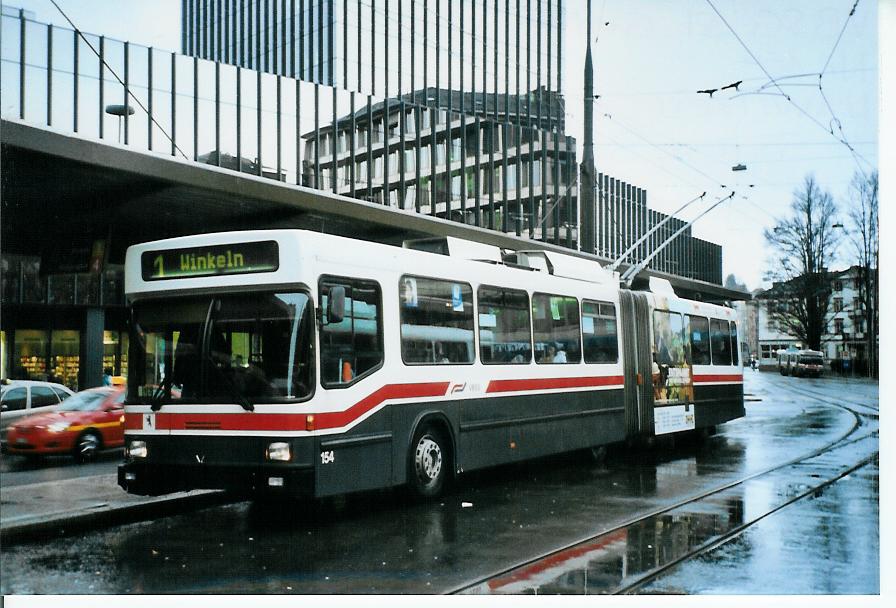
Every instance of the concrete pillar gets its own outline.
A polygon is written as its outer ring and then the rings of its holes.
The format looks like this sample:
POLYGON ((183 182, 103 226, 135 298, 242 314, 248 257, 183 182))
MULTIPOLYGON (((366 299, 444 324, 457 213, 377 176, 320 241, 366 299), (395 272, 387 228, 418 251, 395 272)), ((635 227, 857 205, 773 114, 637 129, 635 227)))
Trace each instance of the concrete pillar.
POLYGON ((104 348, 103 341, 105 322, 105 314, 103 308, 86 308, 80 343, 79 388, 81 390, 102 385, 103 368, 102 370, 104 348))

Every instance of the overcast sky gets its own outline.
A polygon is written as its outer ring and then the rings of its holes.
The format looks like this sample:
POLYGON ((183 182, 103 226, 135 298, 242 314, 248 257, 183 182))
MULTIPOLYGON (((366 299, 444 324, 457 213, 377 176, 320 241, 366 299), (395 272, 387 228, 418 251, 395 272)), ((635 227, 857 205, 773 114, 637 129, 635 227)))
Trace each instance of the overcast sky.
MULTIPOLYGON (((694 235, 723 245, 723 274, 733 273, 752 289, 760 286, 768 263, 762 230, 787 211, 793 192, 810 172, 837 201, 845 201, 851 177, 860 168, 866 172, 878 166, 878 6, 874 0, 859 0, 850 18, 855 0, 676 0, 593 0, 594 20, 592 43, 596 73, 596 155, 598 170, 647 190, 649 206, 669 213, 706 190, 705 202, 695 203, 680 215, 687 220, 733 189, 737 195, 694 224, 694 235), (739 90, 719 90, 712 97, 695 91, 720 87, 742 80, 739 90), (745 164, 747 171, 731 172, 736 164, 745 164), (857 155, 837 140, 845 137, 857 155)), ((180 0, 137 1, 57 0, 80 30, 176 51, 180 44, 180 0)), ((585 0, 566 0, 565 87, 568 131, 582 144, 582 75, 585 47, 585 0)), ((49 0, 21 0, 14 4, 35 12, 36 20, 67 25, 49 0)), ((851 262, 844 254, 840 267, 851 262)))

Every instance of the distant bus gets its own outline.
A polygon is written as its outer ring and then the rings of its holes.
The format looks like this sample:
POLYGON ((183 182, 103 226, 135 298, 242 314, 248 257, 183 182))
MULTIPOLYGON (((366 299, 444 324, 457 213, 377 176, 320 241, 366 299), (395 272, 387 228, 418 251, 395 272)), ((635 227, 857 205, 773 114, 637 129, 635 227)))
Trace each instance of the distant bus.
POLYGON ((779 372, 783 375, 820 377, 824 368, 824 356, 821 351, 809 350, 804 350, 791 351, 783 350, 778 352, 778 364, 779 372))
POLYGON ((706 429, 744 415, 742 357, 734 309, 677 297, 667 281, 655 281, 650 291, 620 289, 618 277, 591 261, 552 252, 518 252, 505 257, 499 249, 457 240, 443 253, 385 245, 300 230, 266 230, 189 236, 129 247, 125 268, 125 289, 132 312, 128 389, 125 415, 126 457, 118 472, 118 483, 130 493, 153 495, 200 488, 218 488, 249 493, 324 496, 407 484, 420 497, 438 496, 455 476, 466 471, 639 438, 706 429))

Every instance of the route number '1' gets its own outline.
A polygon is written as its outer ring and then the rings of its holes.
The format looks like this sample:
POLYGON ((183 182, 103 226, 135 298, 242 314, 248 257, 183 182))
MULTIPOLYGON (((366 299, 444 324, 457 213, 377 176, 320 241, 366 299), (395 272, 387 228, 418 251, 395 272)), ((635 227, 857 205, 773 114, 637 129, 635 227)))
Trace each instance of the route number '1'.
POLYGON ((159 255, 154 259, 153 263, 157 270, 157 277, 164 277, 164 269, 163 256, 159 255))
POLYGON ((334 451, 330 450, 331 451, 322 451, 320 454, 321 460, 321 464, 329 464, 335 461, 334 451))

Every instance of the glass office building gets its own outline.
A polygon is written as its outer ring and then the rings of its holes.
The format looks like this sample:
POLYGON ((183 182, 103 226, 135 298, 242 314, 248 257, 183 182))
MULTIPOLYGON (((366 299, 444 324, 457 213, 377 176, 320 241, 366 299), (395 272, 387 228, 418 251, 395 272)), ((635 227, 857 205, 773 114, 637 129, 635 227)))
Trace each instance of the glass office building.
MULTIPOLYGON (((563 0, 185 0, 182 13, 184 54, 316 85, 313 89, 301 86, 296 98, 303 149, 296 170, 298 183, 366 200, 575 248, 578 240, 576 140, 565 135, 565 111, 562 90, 562 39, 564 8, 563 0)), ((213 151, 202 158, 217 160, 213 151)))
MULTIPOLYGON (((214 150, 199 156, 199 160, 293 182, 393 207, 458 221, 578 249, 581 226, 593 230, 590 241, 582 240, 594 253, 612 260, 667 216, 647 207, 645 190, 600 173, 596 179, 597 201, 590 224, 578 216, 579 177, 575 139, 566 135, 563 48, 567 3, 562 0, 183 0, 183 53, 203 60, 221 62, 258 75, 296 78, 296 92, 276 93, 285 106, 296 103, 296 149, 278 157, 277 167, 230 155, 221 160, 214 150), (280 158, 295 159, 295 168, 280 158)), ((721 246, 692 237, 688 228, 649 264, 650 269, 721 284, 721 246)), ((685 223, 673 217, 635 252, 634 261, 641 260, 685 223)))

